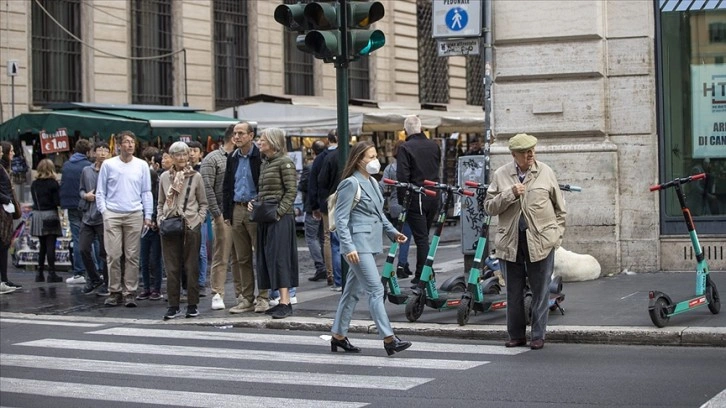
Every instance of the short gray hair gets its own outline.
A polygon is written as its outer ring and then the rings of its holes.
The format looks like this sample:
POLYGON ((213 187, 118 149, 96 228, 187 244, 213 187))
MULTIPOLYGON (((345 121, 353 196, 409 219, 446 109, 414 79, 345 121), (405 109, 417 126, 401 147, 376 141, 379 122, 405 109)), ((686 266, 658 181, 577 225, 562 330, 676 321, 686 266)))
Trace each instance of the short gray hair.
POLYGON ((176 141, 178 142, 175 142, 169 147, 168 152, 171 156, 177 153, 186 153, 188 154, 190 150, 189 146, 184 142, 180 141, 176 141))
POLYGON ((277 152, 286 153, 285 131, 279 128, 267 128, 262 131, 260 137, 264 136, 271 148, 277 152))
POLYGON ((411 116, 407 116, 404 122, 404 128, 407 135, 413 135, 411 134, 421 133, 421 119, 414 115, 409 115, 411 116))

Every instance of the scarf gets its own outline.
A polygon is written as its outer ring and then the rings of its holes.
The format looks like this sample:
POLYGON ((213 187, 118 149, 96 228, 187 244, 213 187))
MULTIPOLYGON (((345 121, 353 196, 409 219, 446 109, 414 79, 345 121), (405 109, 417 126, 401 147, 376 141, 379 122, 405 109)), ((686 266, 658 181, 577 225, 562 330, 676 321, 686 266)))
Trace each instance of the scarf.
POLYGON ((184 187, 186 177, 192 177, 196 172, 189 164, 181 171, 177 171, 173 165, 168 171, 171 179, 171 183, 166 193, 166 206, 171 209, 175 207, 175 202, 184 187))

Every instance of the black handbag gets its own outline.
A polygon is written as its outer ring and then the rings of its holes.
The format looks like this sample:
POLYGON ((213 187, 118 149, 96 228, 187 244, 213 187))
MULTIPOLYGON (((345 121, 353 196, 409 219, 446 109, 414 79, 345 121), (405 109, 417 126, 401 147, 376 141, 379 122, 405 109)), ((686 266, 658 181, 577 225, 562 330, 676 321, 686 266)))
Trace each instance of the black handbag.
POLYGON ((261 223, 272 223, 277 221, 277 210, 279 206, 279 201, 276 199, 272 199, 270 200, 261 200, 252 202, 253 207, 252 211, 250 215, 250 220, 254 222, 261 223))
MULTIPOLYGON (((159 225, 159 231, 162 237, 171 237, 180 236, 184 234, 186 225, 183 215, 178 215, 163 219, 159 225)), ((190 176, 187 187, 182 213, 185 212, 188 202, 192 178, 190 176)))

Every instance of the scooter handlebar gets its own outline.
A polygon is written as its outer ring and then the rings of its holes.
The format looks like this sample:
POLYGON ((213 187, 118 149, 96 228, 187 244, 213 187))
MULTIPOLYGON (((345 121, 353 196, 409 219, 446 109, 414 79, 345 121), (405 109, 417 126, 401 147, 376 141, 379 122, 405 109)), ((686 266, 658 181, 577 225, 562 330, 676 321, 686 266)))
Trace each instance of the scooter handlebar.
POLYGON ((469 196, 473 196, 476 194, 473 191, 464 189, 460 189, 459 193, 462 195, 469 196))
POLYGON ((425 189, 422 189, 422 192, 426 195, 430 197, 436 197, 437 195, 438 194, 434 191, 427 189, 423 188, 425 189))
POLYGON ((650 191, 655 191, 662 190, 667 188, 672 187, 677 184, 684 184, 693 181, 707 178, 705 173, 700 173, 693 175, 687 177, 679 178, 669 181, 665 183, 654 185, 649 188, 650 191))
POLYGON ((438 185, 439 183, 432 181, 428 180, 424 180, 423 185, 427 187, 433 187, 438 185))
POLYGON ((387 178, 383 178, 383 181, 385 184, 394 185, 399 183, 395 180, 387 178))
POLYGON ((465 186, 480 189, 487 189, 489 185, 481 183, 469 180, 464 182, 465 186))

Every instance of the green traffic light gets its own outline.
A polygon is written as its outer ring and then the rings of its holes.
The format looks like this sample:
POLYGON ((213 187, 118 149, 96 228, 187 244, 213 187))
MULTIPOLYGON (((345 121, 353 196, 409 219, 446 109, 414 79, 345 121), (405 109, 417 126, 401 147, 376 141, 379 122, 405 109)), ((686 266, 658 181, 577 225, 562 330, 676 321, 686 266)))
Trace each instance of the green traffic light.
POLYGON ((368 30, 351 30, 349 33, 351 55, 360 56, 367 55, 385 45, 385 34, 380 30, 366 31, 368 30))

